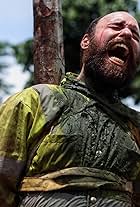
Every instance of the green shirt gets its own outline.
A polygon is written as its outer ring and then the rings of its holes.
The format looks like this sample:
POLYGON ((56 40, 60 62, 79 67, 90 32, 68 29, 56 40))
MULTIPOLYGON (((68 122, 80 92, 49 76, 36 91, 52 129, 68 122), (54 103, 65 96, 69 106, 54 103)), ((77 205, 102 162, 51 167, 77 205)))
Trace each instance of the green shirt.
POLYGON ((34 86, 12 96, 0 107, 0 132, 1 136, 0 143, 0 206, 3 202, 3 206, 14 206, 15 198, 17 191, 24 176, 38 178, 44 178, 44 182, 48 179, 46 186, 46 190, 53 190, 63 188, 96 188, 100 186, 105 186, 112 189, 125 190, 125 180, 138 180, 140 177, 140 150, 138 146, 139 140, 139 125, 140 127, 139 113, 133 110, 128 108, 118 101, 112 103, 101 94, 99 94, 94 91, 90 92, 86 87, 84 83, 77 81, 75 75, 68 74, 61 84, 61 86, 42 84, 34 86))

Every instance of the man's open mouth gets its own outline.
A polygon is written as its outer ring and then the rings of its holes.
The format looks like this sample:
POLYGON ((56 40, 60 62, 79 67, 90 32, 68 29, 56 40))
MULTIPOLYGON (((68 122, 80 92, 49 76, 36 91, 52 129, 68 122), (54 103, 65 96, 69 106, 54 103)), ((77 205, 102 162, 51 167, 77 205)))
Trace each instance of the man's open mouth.
POLYGON ((118 65, 124 65, 126 62, 128 58, 129 52, 129 50, 127 46, 123 43, 117 43, 113 44, 113 45, 109 47, 108 52, 108 54, 110 61, 118 65))

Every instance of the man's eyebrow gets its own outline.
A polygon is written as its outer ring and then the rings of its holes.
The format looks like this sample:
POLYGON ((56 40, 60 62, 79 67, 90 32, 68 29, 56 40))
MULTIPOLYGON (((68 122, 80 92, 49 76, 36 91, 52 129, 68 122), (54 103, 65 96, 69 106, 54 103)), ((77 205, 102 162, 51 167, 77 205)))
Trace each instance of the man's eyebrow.
POLYGON ((112 23, 117 24, 125 24, 125 21, 123 19, 117 18, 119 19, 112 20, 108 23, 114 24, 112 23))
POLYGON ((108 22, 108 25, 112 26, 111 25, 121 26, 121 27, 125 25, 125 21, 122 21, 116 20, 114 21, 108 22))
MULTIPOLYGON (((125 26, 126 22, 127 21, 120 19, 116 19, 111 21, 108 23, 108 25, 113 24, 117 24, 120 25, 118 24, 123 25, 124 24, 125 26)), ((139 25, 137 26, 132 24, 128 25, 137 33, 139 34, 140 37, 139 30, 140 32, 140 29, 139 25)))

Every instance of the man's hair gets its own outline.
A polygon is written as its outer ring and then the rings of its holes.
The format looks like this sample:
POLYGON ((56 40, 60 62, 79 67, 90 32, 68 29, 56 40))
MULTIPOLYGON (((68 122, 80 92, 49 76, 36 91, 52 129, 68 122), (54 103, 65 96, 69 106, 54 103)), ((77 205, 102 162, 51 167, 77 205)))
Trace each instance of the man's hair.
MULTIPOLYGON (((90 35, 94 35, 94 34, 96 27, 97 24, 102 17, 103 16, 99 17, 93 20, 89 25, 85 32, 86 35, 87 33, 90 37, 90 35)), ((82 67, 83 61, 82 62, 83 58, 83 50, 81 47, 80 52, 80 69, 82 67)))
POLYGON ((95 29, 97 24, 102 17, 103 16, 99 17, 95 19, 89 24, 88 28, 87 28, 85 33, 89 34, 90 36, 90 34, 95 32, 95 29))

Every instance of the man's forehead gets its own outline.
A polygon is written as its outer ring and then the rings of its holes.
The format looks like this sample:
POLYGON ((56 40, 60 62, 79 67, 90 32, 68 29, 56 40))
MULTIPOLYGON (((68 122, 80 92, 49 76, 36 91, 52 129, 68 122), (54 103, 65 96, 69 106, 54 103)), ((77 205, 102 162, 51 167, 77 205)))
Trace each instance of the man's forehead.
POLYGON ((120 11, 121 12, 117 11, 119 12, 113 12, 102 17, 99 22, 101 23, 102 22, 107 23, 120 21, 124 21, 129 22, 134 25, 138 28, 139 28, 138 24, 136 20, 133 16, 126 12, 120 11))

